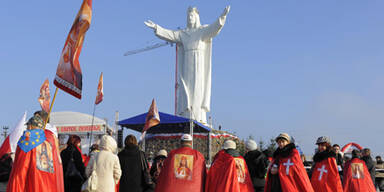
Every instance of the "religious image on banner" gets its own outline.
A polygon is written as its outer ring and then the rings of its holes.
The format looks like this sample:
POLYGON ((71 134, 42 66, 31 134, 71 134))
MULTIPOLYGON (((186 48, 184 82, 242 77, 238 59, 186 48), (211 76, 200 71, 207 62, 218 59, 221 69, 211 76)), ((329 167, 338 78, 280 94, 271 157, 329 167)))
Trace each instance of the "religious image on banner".
POLYGON ((177 179, 190 180, 192 179, 193 169, 193 157, 192 155, 176 154, 174 160, 174 170, 175 176, 177 179))
POLYGON ((100 103, 103 99, 103 73, 101 73, 99 80, 97 91, 97 94, 95 102, 96 105, 100 103))
POLYGON ((240 158, 234 158, 236 165, 236 170, 239 184, 240 183, 245 183, 245 178, 246 176, 245 171, 244 160, 240 158))
POLYGON ((351 165, 352 173, 352 177, 356 179, 360 179, 364 178, 364 173, 363 164, 361 163, 352 163, 351 165))
POLYGON ((36 149, 36 163, 37 169, 42 171, 52 173, 54 172, 53 161, 52 147, 50 143, 46 141, 43 142, 43 143, 39 145, 36 149))
POLYGON ((40 89, 40 95, 38 99, 39 102, 42 109, 43 110, 47 112, 49 111, 50 103, 50 97, 49 82, 47 78, 42 85, 40 89))
POLYGON ((82 74, 79 61, 79 56, 81 51, 84 38, 86 32, 89 28, 91 22, 92 12, 91 8, 92 4, 92 0, 84 0, 80 10, 78 13, 70 31, 61 54, 55 78, 54 83, 57 87, 74 96, 81 99, 82 83, 82 74))

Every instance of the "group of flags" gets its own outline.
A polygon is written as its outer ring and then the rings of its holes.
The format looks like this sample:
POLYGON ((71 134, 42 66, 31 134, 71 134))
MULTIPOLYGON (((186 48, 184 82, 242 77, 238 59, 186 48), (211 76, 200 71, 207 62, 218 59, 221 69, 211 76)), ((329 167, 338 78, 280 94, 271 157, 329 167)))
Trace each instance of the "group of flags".
MULTIPOLYGON (((83 0, 81 7, 75 19, 65 42, 59 61, 54 81, 54 85, 62 90, 79 99, 81 99, 82 93, 82 74, 80 66, 79 59, 85 35, 91 24, 92 12, 92 0, 83 0)), ((18 140, 26 129, 26 111, 23 116, 14 128, 12 129, 0 148, 0 157, 9 152, 15 152, 18 140)), ((54 102, 50 103, 51 99, 48 79, 46 79, 41 86, 38 101, 42 110, 46 111, 49 114, 54 102)), ((153 99, 145 121, 145 124, 142 133, 142 137, 144 137, 147 130, 152 127, 160 123, 160 119, 155 100, 153 99)), ((101 72, 99 79, 95 104, 96 105, 102 102, 104 97, 103 88, 103 73, 101 72)))

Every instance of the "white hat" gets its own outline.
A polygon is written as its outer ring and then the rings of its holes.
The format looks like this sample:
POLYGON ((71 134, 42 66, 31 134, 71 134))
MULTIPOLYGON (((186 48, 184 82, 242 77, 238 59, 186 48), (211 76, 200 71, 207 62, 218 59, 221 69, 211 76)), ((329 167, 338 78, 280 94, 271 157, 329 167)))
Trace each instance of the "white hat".
POLYGON ((226 140, 223 145, 223 149, 226 149, 224 150, 229 149, 236 149, 236 143, 234 141, 230 140, 226 140))
POLYGON ((167 157, 167 151, 163 149, 162 148, 159 152, 158 150, 157 156, 163 156, 167 157))
POLYGON ((192 141, 192 136, 189 134, 183 134, 181 138, 182 141, 192 141))
POLYGON ((257 148, 257 144, 254 140, 250 139, 246 142, 246 149, 250 150, 251 151, 258 149, 257 148))

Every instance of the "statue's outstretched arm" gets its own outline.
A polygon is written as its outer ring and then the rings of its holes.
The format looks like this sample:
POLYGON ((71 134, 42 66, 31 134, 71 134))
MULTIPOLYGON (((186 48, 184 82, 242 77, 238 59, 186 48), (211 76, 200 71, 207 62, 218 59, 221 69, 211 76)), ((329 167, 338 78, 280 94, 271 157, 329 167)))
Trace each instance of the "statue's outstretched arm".
POLYGON ((205 40, 212 38, 218 34, 223 27, 225 23, 227 14, 229 13, 230 7, 231 6, 227 6, 224 10, 222 14, 220 16, 215 22, 211 24, 207 27, 203 29, 203 33, 202 38, 205 40))
POLYGON ((170 30, 169 29, 165 29, 151 21, 152 20, 148 20, 143 23, 148 26, 148 27, 153 29, 156 35, 157 36, 162 39, 166 41, 178 43, 176 42, 180 41, 179 32, 170 30))
POLYGON ((230 6, 229 5, 227 6, 226 7, 220 17, 226 17, 230 10, 230 6))
POLYGON ((150 28, 154 29, 155 30, 156 29, 156 25, 153 21, 149 20, 145 21, 144 20, 144 24, 148 26, 150 28))

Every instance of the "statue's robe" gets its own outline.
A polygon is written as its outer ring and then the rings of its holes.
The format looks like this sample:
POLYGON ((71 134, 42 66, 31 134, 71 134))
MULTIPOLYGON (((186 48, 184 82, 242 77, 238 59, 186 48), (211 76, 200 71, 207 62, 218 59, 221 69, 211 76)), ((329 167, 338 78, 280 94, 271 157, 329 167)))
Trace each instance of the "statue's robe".
POLYGON ((221 16, 217 21, 210 25, 205 25, 194 28, 188 28, 176 31, 165 29, 156 24, 155 33, 160 39, 177 44, 177 68, 176 103, 176 114, 187 118, 191 118, 201 122, 206 123, 206 113, 210 111, 211 83, 211 57, 212 53, 211 49, 212 45, 212 38, 217 35, 225 24, 226 16, 221 16))

